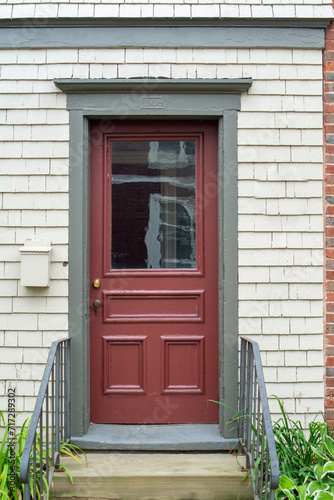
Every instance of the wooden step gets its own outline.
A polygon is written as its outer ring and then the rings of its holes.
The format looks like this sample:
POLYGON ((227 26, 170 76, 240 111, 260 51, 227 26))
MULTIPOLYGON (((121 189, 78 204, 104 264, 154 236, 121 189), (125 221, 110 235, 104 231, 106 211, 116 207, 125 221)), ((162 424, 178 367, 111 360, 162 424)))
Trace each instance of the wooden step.
MULTIPOLYGON (((65 472, 55 472, 53 490, 51 496, 53 500, 67 499, 94 500, 225 500, 249 500, 253 498, 253 494, 249 479, 242 481, 245 475, 238 464, 235 456, 227 453, 147 453, 102 452, 87 454, 88 460, 88 467, 79 465, 67 457, 60 461, 70 469, 74 482, 73 486, 65 472)), ((242 456, 238 461, 244 465, 244 460, 242 456)))

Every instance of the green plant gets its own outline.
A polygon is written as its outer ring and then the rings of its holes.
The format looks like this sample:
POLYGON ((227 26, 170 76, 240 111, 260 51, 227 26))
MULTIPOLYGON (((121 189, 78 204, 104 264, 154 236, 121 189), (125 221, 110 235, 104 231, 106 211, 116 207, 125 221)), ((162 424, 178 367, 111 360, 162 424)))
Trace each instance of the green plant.
POLYGON ((280 482, 276 495, 276 499, 321 500, 334 500, 334 442, 328 426, 320 412, 317 416, 309 425, 306 432, 301 422, 292 420, 286 413, 282 402, 276 397, 282 415, 280 419, 274 423, 273 428, 280 468, 280 482))
MULTIPOLYGON (((21 500, 23 496, 24 485, 21 483, 19 475, 20 470, 21 458, 27 437, 29 428, 29 419, 26 419, 19 432, 9 438, 11 431, 10 425, 6 423, 4 413, 0 411, 0 423, 4 428, 4 432, 0 448, 0 492, 1 498, 8 500, 21 500)), ((51 431, 43 429, 43 445, 42 447, 38 434, 36 440, 36 464, 42 463, 44 469, 47 462, 51 465, 51 455, 47 456, 45 442, 46 433, 51 431)), ((81 464, 80 457, 81 452, 84 456, 87 464, 87 458, 85 453, 79 448, 72 444, 60 442, 60 456, 68 455, 81 464)), ((36 476, 37 489, 39 490, 40 480, 44 481, 48 499, 49 497, 49 488, 46 480, 44 476, 40 477, 40 467, 37 467, 36 476)), ((74 482, 68 468, 61 464, 60 467, 66 471, 72 484, 74 482)), ((31 473, 30 482, 30 487, 32 492, 33 482, 33 478, 31 473)), ((34 465, 31 464, 31 471, 34 465)), ((39 492, 37 490, 37 495, 39 496, 39 492)))
MULTIPOLYGON (((334 500, 334 445, 333 432, 329 428, 321 412, 317 416, 309 425, 306 431, 301 422, 292 420, 285 412, 284 406, 277 396, 274 396, 279 404, 281 416, 273 425, 273 429, 280 470, 280 478, 279 487, 276 491, 275 496, 276 500, 334 500)), ((236 427, 241 416, 238 412, 229 407, 228 408, 235 414, 227 424, 236 427)), ((256 436, 257 430, 252 424, 252 430, 256 436)), ((256 471, 259 464, 255 462, 256 471)), ((266 441, 262 445, 266 449, 266 441)), ((243 416, 250 419, 250 415, 243 416)), ((258 427, 261 429, 261 422, 258 427)), ((248 471, 245 477, 250 473, 248 471)))
POLYGON ((328 461, 323 466, 319 464, 315 465, 313 470, 316 477, 316 480, 308 481, 302 484, 297 484, 297 481, 290 478, 284 475, 280 477, 279 489, 277 493, 277 498, 287 498, 290 500, 334 500, 334 485, 333 481, 334 465, 334 461, 328 461))
POLYGON ((6 424, 4 414, 0 410, 0 422, 4 429, 0 450, 0 493, 4 499, 17 500, 22 499, 23 493, 23 487, 19 480, 19 470, 21 457, 27 435, 27 430, 28 420, 25 421, 19 433, 13 436, 9 440, 10 425, 6 424), (15 452, 13 457, 14 446, 15 448, 15 452), (13 482, 15 482, 15 486, 13 486, 13 482), (14 475, 12 472, 14 470, 14 475))

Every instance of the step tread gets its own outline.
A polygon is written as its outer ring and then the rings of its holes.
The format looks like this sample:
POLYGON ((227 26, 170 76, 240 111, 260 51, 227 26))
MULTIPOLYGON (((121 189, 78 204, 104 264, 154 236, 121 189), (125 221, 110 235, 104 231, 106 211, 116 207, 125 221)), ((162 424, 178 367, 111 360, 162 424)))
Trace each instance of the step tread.
MULTIPOLYGON (((61 457, 61 462, 69 468, 75 482, 72 486, 65 471, 54 474, 54 484, 53 499, 68 498, 89 499, 140 500, 235 500, 240 494, 240 499, 253 499, 248 481, 241 483, 245 474, 238 464, 236 457, 231 454, 225 453, 134 453, 117 452, 110 453, 102 452, 98 453, 88 453, 88 466, 77 464, 68 457, 61 457)), ((238 462, 244 466, 244 457, 238 457, 238 462)))
MULTIPOLYGON (((60 461, 70 468, 72 475, 79 477, 96 477, 101 477, 150 476, 171 476, 179 475, 191 476, 206 475, 217 476, 217 475, 242 477, 243 474, 240 469, 235 456, 227 453, 172 453, 88 453, 88 467, 85 466, 83 455, 81 458, 83 465, 78 464, 68 457, 62 457, 60 461)), ((244 456, 237 459, 244 465, 244 456)))

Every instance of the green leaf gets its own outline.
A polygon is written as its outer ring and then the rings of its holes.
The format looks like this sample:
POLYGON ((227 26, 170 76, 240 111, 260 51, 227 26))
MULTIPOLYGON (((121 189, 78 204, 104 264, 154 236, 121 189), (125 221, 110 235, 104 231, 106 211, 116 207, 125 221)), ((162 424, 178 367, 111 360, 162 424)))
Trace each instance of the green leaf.
POLYGON ((1 498, 4 498, 2 499, 7 498, 8 500, 12 500, 10 498, 6 492, 2 490, 0 490, 0 494, 5 496, 1 496, 1 498))
POLYGON ((318 481, 311 481, 308 486, 308 493, 312 496, 319 492, 319 493, 324 491, 324 488, 322 483, 318 481))
POLYGON ((330 436, 326 436, 324 443, 325 447, 332 457, 334 458, 334 440, 330 436))
POLYGON ((8 426, 6 426, 4 434, 2 438, 2 441, 0 449, 0 469, 1 471, 6 457, 6 453, 4 450, 7 438, 8 430, 9 430, 8 426))
POLYGON ((296 498, 294 494, 288 489, 283 489, 282 491, 289 500, 296 500, 296 498))
POLYGON ((293 489, 295 486, 295 484, 292 479, 284 475, 282 475, 279 480, 279 485, 282 490, 289 489, 293 489))
POLYGON ((326 474, 334 472, 334 461, 328 461, 323 467, 323 472, 321 478, 323 478, 326 474))
POLYGON ((316 475, 318 480, 320 480, 322 478, 323 472, 323 466, 319 464, 316 464, 314 468, 315 475, 316 475))
POLYGON ((306 500, 307 498, 307 487, 304 483, 303 485, 300 485, 296 486, 296 490, 298 491, 299 495, 299 499, 302 500, 306 500))
POLYGON ((284 492, 276 490, 275 500, 285 500, 286 498, 286 496, 284 492))
POLYGON ((314 500, 333 500, 333 495, 326 491, 323 491, 319 493, 314 497, 314 500))
POLYGON ((1 482, 1 488, 3 488, 7 486, 7 479, 9 471, 9 467, 7 463, 6 462, 3 466, 1 476, 2 481, 1 482))
POLYGON ((63 454, 68 456, 72 458, 76 461, 81 465, 83 465, 82 464, 78 456, 75 454, 69 449, 65 447, 62 447, 61 452, 63 454))
POLYGON ((324 453, 318 448, 312 445, 310 445, 310 447, 315 455, 323 459, 323 460, 327 460, 328 458, 325 453, 324 453))
POLYGON ((73 478, 69 470, 65 465, 61 464, 60 465, 63 469, 64 467, 64 469, 66 472, 69 478, 71 483, 73 484, 73 478))

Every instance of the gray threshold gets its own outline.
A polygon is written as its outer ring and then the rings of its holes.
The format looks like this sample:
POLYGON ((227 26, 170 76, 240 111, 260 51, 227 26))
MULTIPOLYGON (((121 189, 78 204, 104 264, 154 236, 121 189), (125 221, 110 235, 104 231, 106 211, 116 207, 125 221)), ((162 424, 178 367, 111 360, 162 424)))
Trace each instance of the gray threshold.
POLYGON ((90 424, 87 434, 81 437, 72 437, 71 442, 76 445, 85 450, 117 450, 140 451, 211 451, 230 450, 236 446, 237 442, 237 438, 226 439, 220 435, 218 424, 181 424, 159 425, 129 425, 107 424, 90 424))

